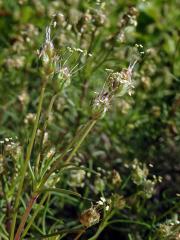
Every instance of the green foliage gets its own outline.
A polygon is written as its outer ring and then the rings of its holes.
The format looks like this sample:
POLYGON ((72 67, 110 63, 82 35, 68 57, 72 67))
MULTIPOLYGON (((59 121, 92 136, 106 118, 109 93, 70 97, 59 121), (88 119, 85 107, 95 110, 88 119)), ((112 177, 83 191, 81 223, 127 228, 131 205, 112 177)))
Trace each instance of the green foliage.
POLYGON ((123 0, 64 0, 60 1, 40 0, 0 0, 0 172, 0 239, 18 239, 18 230, 22 239, 102 239, 106 240, 114 238, 132 240, 157 240, 161 239, 178 240, 180 225, 178 217, 180 186, 180 61, 179 13, 180 5, 179 0, 123 0))

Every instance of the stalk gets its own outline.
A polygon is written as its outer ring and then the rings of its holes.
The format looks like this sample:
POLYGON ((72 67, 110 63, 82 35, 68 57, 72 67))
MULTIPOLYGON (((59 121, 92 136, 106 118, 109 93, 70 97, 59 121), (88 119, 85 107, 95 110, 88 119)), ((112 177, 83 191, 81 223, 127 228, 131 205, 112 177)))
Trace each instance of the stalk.
MULTIPOLYGON (((43 126, 41 141, 41 148, 42 148, 44 138, 44 134, 46 130, 48 125, 49 117, 51 113, 54 103, 56 99, 59 94, 58 92, 58 94, 54 95, 51 100, 50 102, 46 116, 47 116, 43 126)), ((41 151, 42 149, 40 149, 40 152, 36 160, 35 166, 35 170, 36 176, 38 175, 39 165, 41 158, 41 151)))
POLYGON ((39 194, 37 193, 35 193, 31 198, 26 208, 26 210, 22 218, 21 217, 21 222, 18 229, 16 234, 14 240, 19 240, 25 224, 28 217, 33 206, 36 201, 36 198, 37 200, 39 194))
POLYGON ((92 129, 96 122, 96 120, 90 120, 89 124, 88 125, 86 130, 77 143, 75 147, 69 156, 65 161, 67 163, 69 163, 70 162, 72 158, 75 154, 81 145, 84 140, 91 130, 92 129))
MULTIPOLYGON (((75 145, 73 150, 71 152, 68 158, 64 160, 65 163, 69 163, 78 150, 82 143, 85 139, 88 134, 95 124, 97 120, 89 120, 85 126, 82 132, 82 136, 80 133, 80 136, 75 136, 75 139, 77 139, 77 141, 75 145)), ((72 145, 73 142, 74 144, 74 138, 73 140, 65 151, 60 157, 60 158, 56 160, 49 171, 49 172, 46 173, 39 186, 38 190, 40 190, 44 185, 47 180, 54 171, 58 169, 61 162, 59 161, 63 159, 67 153, 69 149, 72 145)))
POLYGON ((14 240, 14 233, 16 222, 17 215, 17 211, 19 204, 22 190, 25 177, 25 176, 30 159, 34 143, 39 121, 41 113, 43 100, 44 98, 45 90, 47 81, 45 80, 43 83, 39 100, 39 102, 36 117, 33 130, 29 144, 27 149, 26 158, 22 168, 20 179, 20 184, 19 182, 18 190, 15 201, 13 218, 12 219, 11 229, 10 236, 10 240, 14 240))
MULTIPOLYGON (((23 230, 29 214, 31 210, 39 195, 39 192, 43 187, 45 183, 49 177, 59 166, 59 160, 63 158, 64 156, 64 154, 62 154, 60 158, 54 164, 50 170, 44 177, 42 180, 40 186, 39 184, 38 190, 34 193, 33 193, 31 198, 27 206, 24 214, 21 219, 21 222, 19 226, 14 240, 19 240, 23 231, 23 230)), ((77 142, 74 148, 69 156, 65 161, 66 162, 72 161, 71 160, 78 150, 84 140, 92 128, 95 124, 97 120, 90 120, 85 126, 82 134, 77 141, 77 142)), ((66 149, 65 152, 66 153, 67 153, 66 149)))
POLYGON ((104 229, 105 229, 108 224, 108 220, 114 215, 114 211, 113 211, 109 213, 102 222, 99 226, 99 227, 96 233, 94 233, 96 234, 87 240, 96 240, 104 229))
POLYGON ((40 206, 36 209, 33 214, 30 220, 25 228, 23 232, 22 237, 25 237, 32 224, 34 221, 34 220, 38 214, 41 209, 41 208, 39 207, 43 205, 47 198, 49 194, 48 192, 46 193, 45 194, 39 203, 40 206))
POLYGON ((101 225, 100 226, 95 234, 95 235, 88 239, 89 240, 96 240, 99 236, 106 226, 106 224, 104 223, 101 225))

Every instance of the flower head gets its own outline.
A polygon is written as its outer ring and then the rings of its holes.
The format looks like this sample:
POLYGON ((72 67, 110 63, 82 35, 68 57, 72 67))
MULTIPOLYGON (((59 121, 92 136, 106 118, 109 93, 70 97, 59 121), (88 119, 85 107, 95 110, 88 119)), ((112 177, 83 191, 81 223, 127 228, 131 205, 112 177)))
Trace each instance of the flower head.
POLYGON ((99 222, 100 218, 100 214, 98 212, 95 207, 92 207, 86 210, 81 214, 80 219, 81 224, 85 226, 85 227, 89 227, 99 222))
POLYGON ((104 91, 103 91, 97 95, 93 102, 92 107, 92 114, 94 119, 95 117, 95 119, 103 117, 104 115, 107 111, 109 109, 111 97, 108 92, 104 91))
POLYGON ((135 65, 137 61, 134 62, 134 63, 127 68, 124 68, 120 71, 122 72, 115 72, 110 74, 107 80, 108 87, 109 91, 116 93, 121 96, 125 94, 127 91, 130 96, 133 92, 134 86, 134 82, 132 79, 133 70, 135 65))

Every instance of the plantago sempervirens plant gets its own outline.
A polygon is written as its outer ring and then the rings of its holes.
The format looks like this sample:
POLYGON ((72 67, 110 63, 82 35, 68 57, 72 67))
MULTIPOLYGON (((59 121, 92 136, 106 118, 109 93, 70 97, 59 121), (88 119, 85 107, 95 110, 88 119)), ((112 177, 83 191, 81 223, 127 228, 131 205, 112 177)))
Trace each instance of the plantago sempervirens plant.
MULTIPOLYGON (((17 213, 17 209, 19 205, 20 198, 24 182, 25 176, 27 169, 29 163, 30 165, 30 160, 34 143, 35 142, 36 134, 38 128, 44 97, 45 92, 48 81, 51 80, 57 71, 58 66, 59 68, 58 62, 59 58, 56 53, 55 50, 53 43, 51 39, 51 26, 48 26, 46 29, 45 41, 42 49, 39 54, 39 57, 42 58, 42 85, 41 92, 39 100, 38 108, 34 124, 34 126, 31 138, 28 146, 25 160, 24 165, 20 172, 20 182, 15 202, 15 204, 14 208, 16 209, 13 215, 13 217, 11 227, 11 234, 10 239, 14 239, 14 232, 16 221, 17 213)), ((21 234, 23 230, 26 220, 31 209, 39 194, 40 193, 33 193, 32 196, 31 200, 30 200, 25 213, 22 219, 21 223, 15 236, 15 239, 20 239, 21 234)), ((53 97, 48 110, 48 113, 50 113, 54 102, 55 98, 53 97)), ((45 130, 47 123, 46 125, 46 121, 44 125, 44 130, 45 130)), ((36 166, 37 164, 38 166, 39 162, 37 159, 36 166)), ((63 79, 61 78, 61 80, 65 80, 63 79)), ((63 82, 61 85, 63 86, 63 82)))
POLYGON ((0 239, 5 240, 32 239, 84 239, 95 240, 116 234, 120 238, 144 240, 179 240, 179 184, 179 171, 180 113, 179 78, 179 1, 154 1, 140 0, 136 1, 90 0, 85 1, 77 0, 31 0, 0 0, 0 67, 0 229, 0 239), (137 60, 139 70, 133 75, 137 60), (163 180, 155 175, 158 173, 163 176, 163 180), (39 45, 43 46, 37 51, 39 45), (137 92, 134 86, 138 86, 137 92), (90 132, 91 136, 86 140, 90 132))
MULTIPOLYGON (((105 85, 107 85, 107 89, 103 89, 94 99, 92 105, 92 112, 89 121, 81 128, 72 141, 60 155, 53 158, 39 161, 42 156, 38 155, 34 166, 31 170, 34 176, 33 169, 34 167, 37 175, 43 162, 40 175, 35 177, 35 182, 34 191, 31 198, 28 203, 24 214, 21 219, 21 221, 14 238, 14 232, 16 224, 17 211, 14 211, 11 228, 11 239, 19 240, 23 231, 25 223, 32 208, 41 192, 45 190, 46 183, 51 176, 65 164, 69 164, 84 140, 98 120, 103 117, 110 107, 113 99, 116 96, 122 96, 127 92, 130 96, 135 85, 132 80, 133 69, 135 65, 136 61, 126 69, 122 69, 122 72, 111 73, 108 77, 105 85)), ((49 81, 53 81, 59 92, 65 87, 70 84, 70 80, 71 74, 67 67, 60 64, 60 55, 59 57, 51 38, 51 28, 57 24, 52 24, 46 28, 45 41, 42 48, 39 53, 39 56, 42 60, 42 65, 41 69, 42 77, 42 86, 37 113, 34 123, 34 127, 30 141, 27 150, 26 157, 23 168, 20 172, 20 179, 21 179, 18 190, 14 208, 17 210, 18 208, 21 194, 28 165, 31 165, 30 161, 38 127, 42 109, 45 91, 49 81)), ((47 114, 47 118, 50 113, 54 103, 56 95, 51 100, 47 114)), ((45 136, 45 132, 47 125, 48 117, 43 126, 42 145, 45 136)), ((80 48, 74 51, 82 52, 80 48)), ((28 230, 29 226, 27 226, 27 230, 25 229, 26 233, 28 230)), ((96 21, 102 22, 102 19, 96 21)))

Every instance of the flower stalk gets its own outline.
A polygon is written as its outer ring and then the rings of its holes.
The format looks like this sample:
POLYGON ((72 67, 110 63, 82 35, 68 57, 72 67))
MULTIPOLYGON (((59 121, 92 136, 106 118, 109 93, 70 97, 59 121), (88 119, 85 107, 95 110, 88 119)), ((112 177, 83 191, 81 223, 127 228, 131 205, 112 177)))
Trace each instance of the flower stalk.
POLYGON ((39 100, 38 108, 33 130, 32 134, 27 150, 25 161, 21 172, 20 179, 20 183, 19 183, 17 195, 15 200, 14 209, 14 213, 12 219, 11 229, 10 236, 10 240, 14 240, 14 233, 16 222, 17 215, 17 211, 19 204, 22 190, 26 172, 27 170, 28 164, 30 160, 34 143, 38 126, 40 117, 41 114, 43 101, 46 87, 47 82, 46 78, 43 82, 43 83, 39 100))
MULTIPOLYGON (((66 154, 67 152, 65 149, 65 154, 62 154, 59 159, 57 159, 53 166, 51 168, 49 172, 47 172, 41 182, 37 190, 33 193, 31 198, 21 219, 21 222, 19 226, 14 240, 19 240, 23 231, 23 230, 29 214, 34 204, 39 196, 39 193, 50 176, 54 171, 58 169, 61 162, 60 159, 61 161, 66 154)), ((71 160, 74 156, 90 131, 92 129, 96 122, 96 120, 89 120, 83 129, 83 131, 79 139, 75 145, 71 153, 67 159, 66 158, 65 163, 67 163, 71 161, 71 160)), ((77 137, 76 135, 75 138, 77 137)))

